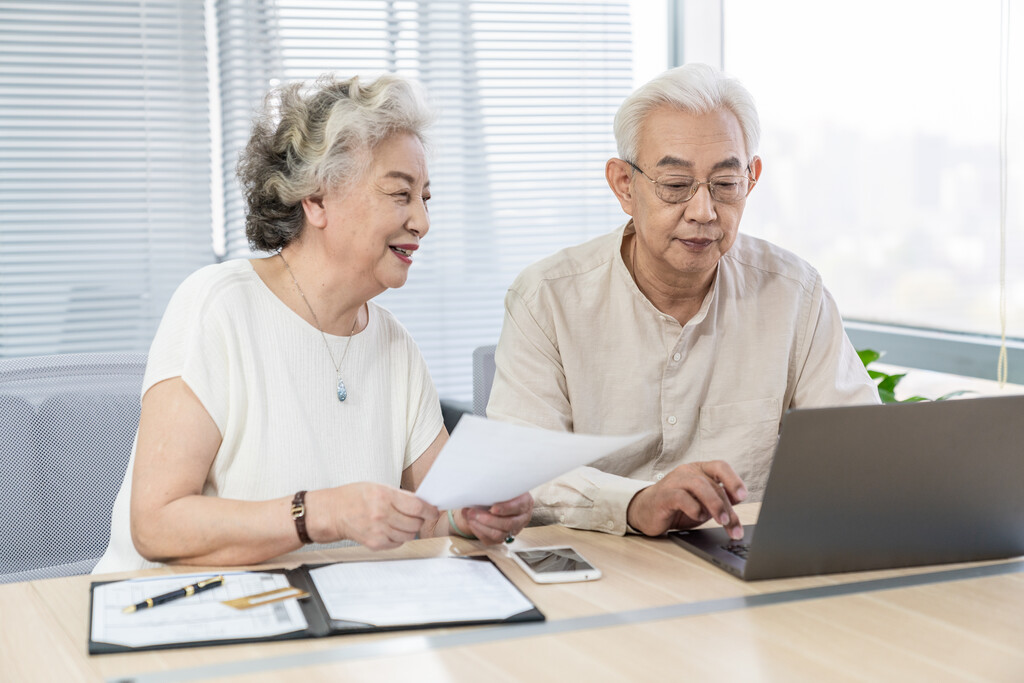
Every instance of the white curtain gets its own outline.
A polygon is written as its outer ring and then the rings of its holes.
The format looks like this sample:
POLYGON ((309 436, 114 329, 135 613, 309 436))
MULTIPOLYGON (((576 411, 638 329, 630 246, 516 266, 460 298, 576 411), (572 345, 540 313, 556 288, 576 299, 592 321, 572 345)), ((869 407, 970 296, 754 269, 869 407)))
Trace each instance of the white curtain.
POLYGON ((187 273, 215 260, 211 239, 210 129, 203 0, 105 0, 101 2, 0 1, 0 357, 88 351, 146 350, 169 296, 187 273))
POLYGON ((98 350, 146 350, 169 296, 189 272, 216 260, 214 229, 223 223, 223 258, 250 256, 244 236, 244 209, 233 171, 247 139, 252 113, 270 85, 334 72, 371 77, 387 69, 414 76, 424 82, 442 114, 433 132, 431 228, 405 288, 382 295, 380 302, 395 312, 420 344, 442 396, 467 399, 471 396, 472 348, 497 341, 505 289, 524 266, 558 249, 610 231, 625 219, 603 180, 603 162, 615 154, 611 118, 632 87, 632 41, 628 0, 501 2, 482 0, 207 0, 141 0, 0 2, 0 357, 98 350), (217 50, 208 57, 204 9, 212 9, 217 50), (210 151, 219 141, 221 177, 211 178, 210 151), (223 185, 223 216, 213 216, 211 206, 220 208, 219 186, 223 185))
POLYGON ((389 69, 421 79, 442 113, 432 134, 434 151, 430 165, 432 226, 404 288, 383 294, 379 301, 397 315, 420 345, 442 397, 467 399, 471 396, 473 348, 498 340, 505 290, 524 266, 560 248, 612 230, 625 219, 604 181, 604 162, 615 153, 611 122, 618 105, 633 87, 629 4, 626 0, 533 2, 373 0, 354 2, 284 0, 261 2, 228 0, 217 2, 224 140, 226 256, 247 257, 242 205, 232 171, 247 137, 251 112, 271 83, 314 78, 326 71, 371 76, 389 69))

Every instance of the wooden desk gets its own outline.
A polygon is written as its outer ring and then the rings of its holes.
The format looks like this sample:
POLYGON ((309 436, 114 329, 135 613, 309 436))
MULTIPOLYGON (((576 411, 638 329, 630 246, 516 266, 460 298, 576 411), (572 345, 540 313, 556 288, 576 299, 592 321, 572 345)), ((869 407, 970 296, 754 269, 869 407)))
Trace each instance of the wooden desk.
MULTIPOLYGON (((754 680, 785 681, 1024 681, 1024 559, 745 583, 694 557, 667 539, 623 538, 556 527, 529 528, 516 540, 517 547, 571 543, 605 572, 596 582, 548 585, 533 584, 500 549, 486 551, 548 617, 545 623, 355 635, 297 641, 95 656, 86 653, 90 575, 0 586, 0 681, 63 681, 132 680, 144 683, 203 680, 236 681, 541 681, 754 680)), ((475 543, 454 539, 426 539, 383 554, 354 548, 289 556, 277 565, 347 559, 442 556, 477 551, 475 543)), ((740 506, 745 522, 756 517, 756 506, 740 506)), ((171 568, 137 574, 176 573, 171 568)))

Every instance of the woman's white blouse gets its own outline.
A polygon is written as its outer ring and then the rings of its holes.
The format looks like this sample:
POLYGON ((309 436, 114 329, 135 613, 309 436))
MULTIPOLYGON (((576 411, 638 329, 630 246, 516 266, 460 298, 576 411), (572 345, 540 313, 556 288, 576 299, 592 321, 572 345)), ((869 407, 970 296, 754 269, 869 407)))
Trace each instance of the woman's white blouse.
MULTIPOLYGON (((349 393, 344 403, 337 400, 335 368, 320 331, 298 316, 268 289, 247 260, 235 260, 202 268, 187 278, 173 295, 151 346, 142 392, 165 379, 181 376, 217 425, 223 439, 203 488, 203 494, 231 499, 263 500, 292 495, 300 489, 312 490, 363 481, 399 486, 402 472, 428 448, 442 428, 442 418, 437 394, 418 348, 404 327, 387 310, 369 302, 369 325, 351 338, 326 335, 335 363, 345 357, 341 374, 349 393)), ((93 573, 127 570, 156 566, 138 555, 129 536, 129 508, 135 449, 114 506, 110 544, 93 573)))

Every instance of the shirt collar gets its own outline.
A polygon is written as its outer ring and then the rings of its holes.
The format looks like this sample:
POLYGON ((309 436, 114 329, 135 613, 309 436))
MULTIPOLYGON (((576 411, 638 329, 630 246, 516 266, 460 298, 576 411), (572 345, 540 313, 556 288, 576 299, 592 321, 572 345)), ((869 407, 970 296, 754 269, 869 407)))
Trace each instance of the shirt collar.
MULTIPOLYGON (((643 301, 647 310, 653 315, 661 316, 665 315, 654 306, 638 287, 625 261, 623 254, 623 244, 626 237, 635 234, 635 228, 632 218, 618 229, 619 237, 615 242, 616 251, 613 269, 616 274, 615 276, 631 295, 643 301)), ((718 297, 719 284, 722 265, 721 258, 717 266, 712 285, 705 297, 699 310, 687 324, 693 326, 701 325, 706 319, 713 303, 718 297)))

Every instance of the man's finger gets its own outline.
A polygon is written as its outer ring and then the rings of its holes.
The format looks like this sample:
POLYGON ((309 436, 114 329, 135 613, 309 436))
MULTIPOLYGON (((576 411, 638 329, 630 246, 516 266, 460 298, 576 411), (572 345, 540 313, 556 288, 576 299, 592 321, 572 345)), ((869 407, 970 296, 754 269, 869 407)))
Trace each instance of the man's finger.
POLYGON ((700 463, 700 469, 706 476, 722 486, 728 494, 730 502, 734 504, 739 503, 747 498, 748 493, 741 479, 734 471, 729 464, 723 461, 718 460, 700 463))
POLYGON ((682 488, 687 491, 701 508, 701 512, 691 517, 695 523, 699 524, 709 519, 713 519, 727 529, 731 538, 737 539, 742 536, 742 528, 738 526, 738 518, 732 508, 727 497, 719 484, 705 473, 703 476, 689 477, 682 484, 682 488))
POLYGON ((666 490, 657 505, 658 514, 665 519, 671 520, 678 511, 697 523, 703 522, 702 515, 706 509, 698 498, 687 488, 673 488, 666 490))
POLYGON ((687 487, 691 494, 709 515, 713 519, 724 526, 729 524, 732 519, 733 512, 728 499, 717 482, 706 477, 693 478, 687 483, 687 487))

